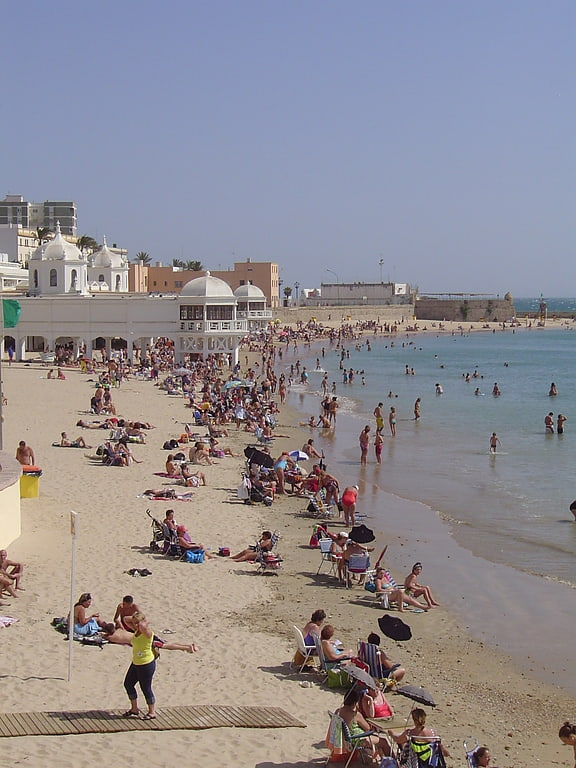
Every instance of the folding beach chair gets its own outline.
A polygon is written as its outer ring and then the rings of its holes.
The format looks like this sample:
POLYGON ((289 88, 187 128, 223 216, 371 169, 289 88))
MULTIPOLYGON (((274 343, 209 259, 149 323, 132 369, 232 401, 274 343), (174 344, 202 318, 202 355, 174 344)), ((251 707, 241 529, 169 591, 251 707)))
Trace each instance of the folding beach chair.
POLYGON ((402 768, 446 768, 446 764, 441 747, 441 739, 438 737, 417 737, 409 736, 408 741, 402 751, 402 755, 400 762, 402 768))
POLYGON ((358 642, 358 657, 368 665, 371 676, 380 682, 388 679, 393 671, 402 665, 395 664, 387 670, 382 664, 379 655, 379 649, 377 645, 360 640, 358 642))
MULTIPOLYGON (((316 645, 306 645, 305 640, 300 629, 297 626, 293 625, 293 632, 297 645, 297 649, 303 659, 302 663, 299 667, 298 671, 300 674, 309 661, 316 652, 316 645)), ((296 663, 295 666, 299 666, 296 663)))
POLYGON ((279 539, 279 532, 275 531, 272 535, 272 545, 269 551, 263 551, 258 541, 256 544, 256 557, 255 562, 257 566, 257 571, 259 574, 263 574, 268 571, 273 572, 277 574, 281 567, 282 559, 278 554, 273 551, 279 539))
POLYGON ((463 742, 463 746, 465 751, 467 763, 468 768, 478 768, 478 766, 476 758, 475 753, 479 746, 478 742, 474 737, 473 739, 469 739, 463 742))
MULTIPOLYGON (((352 575, 363 577, 370 573, 370 562, 369 553, 363 554, 352 554, 346 561, 346 566, 345 579, 347 588, 351 588, 352 584, 352 575)), ((360 582, 364 581, 360 578, 360 582)))
POLYGON ((373 750, 369 739, 376 731, 370 730, 352 736, 348 726, 341 716, 336 713, 328 712, 330 719, 329 727, 325 741, 325 745, 330 749, 330 753, 326 761, 325 766, 330 762, 345 762, 344 768, 347 768, 358 754, 363 763, 371 763, 373 755, 373 750), (367 748, 370 743, 369 752, 367 748))
POLYGON ((319 574, 324 563, 330 563, 330 568, 329 573, 336 576, 336 569, 339 558, 331 552, 332 539, 328 538, 322 538, 318 541, 321 558, 317 572, 317 576, 319 574))

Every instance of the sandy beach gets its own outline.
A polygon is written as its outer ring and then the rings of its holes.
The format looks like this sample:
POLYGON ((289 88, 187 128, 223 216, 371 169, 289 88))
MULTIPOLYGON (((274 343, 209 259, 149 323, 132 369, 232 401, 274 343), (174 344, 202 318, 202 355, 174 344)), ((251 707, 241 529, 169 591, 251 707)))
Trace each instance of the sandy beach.
MULTIPOLYGON (((153 474, 164 469, 163 441, 180 435, 189 416, 184 399, 168 396, 146 381, 132 378, 113 391, 117 412, 126 418, 148 420, 157 426, 147 434, 147 444, 131 446, 138 463, 126 468, 105 467, 86 458, 90 450, 53 448, 62 430, 95 445, 101 440, 101 431, 81 430, 73 425, 86 414, 96 377, 66 368, 66 381, 47 380, 47 369, 37 363, 3 366, 4 390, 9 402, 5 410, 4 447, 11 455, 22 438, 34 448, 37 463, 43 468, 40 499, 22 499, 22 536, 9 547, 9 556, 26 564, 23 592, 0 611, 19 620, 15 625, 1 630, 2 648, 3 712, 70 709, 119 709, 128 706, 122 682, 131 658, 131 648, 109 645, 101 649, 74 644, 73 682, 67 683, 68 643, 49 625, 53 617, 65 615, 69 605, 70 551, 69 512, 75 509, 79 518, 77 593, 92 592, 94 608, 110 621, 123 595, 132 594, 159 635, 177 642, 198 644, 197 655, 163 650, 155 679, 157 706, 224 704, 280 706, 306 723, 307 729, 258 730, 226 729, 53 737, 3 738, 2 754, 11 764, 76 766, 79 759, 104 759, 112 751, 126 765, 170 766, 178 761, 211 768, 228 761, 247 768, 292 768, 322 764, 328 754, 323 745, 328 721, 327 712, 340 705, 342 693, 325 688, 312 674, 294 674, 290 664, 293 654, 292 623, 303 627, 313 610, 323 607, 346 648, 376 629, 380 611, 359 602, 360 589, 344 590, 325 575, 316 576, 320 554, 307 546, 314 522, 298 515, 302 500, 279 496, 271 507, 243 505, 236 497, 248 435, 231 427, 230 436, 219 441, 238 455, 215 460, 215 465, 204 469, 209 485, 195 489, 192 502, 160 502, 137 498, 144 489, 168 485, 169 481, 153 474), (281 574, 257 575, 253 565, 220 558, 198 565, 176 562, 149 552, 151 529, 146 508, 161 520, 170 506, 194 538, 213 548, 228 546, 234 553, 252 543, 264 528, 280 530, 281 574), (153 574, 137 579, 125 573, 132 568, 148 568, 153 574), (313 687, 300 687, 304 680, 313 680, 313 687)), ((448 765, 464 765, 463 740, 472 736, 489 746, 498 768, 519 768, 530 765, 571 765, 572 754, 557 739, 558 726, 576 712, 576 702, 557 685, 546 684, 494 648, 470 638, 464 621, 444 606, 424 614, 405 614, 414 636, 407 644, 386 641, 387 654, 407 667, 406 681, 431 690, 439 706, 429 713, 429 722, 442 736, 452 755, 448 765)), ((296 427, 302 416, 290 401, 281 413, 278 431, 292 436, 274 441, 273 453, 300 448, 309 432, 296 427)), ((411 711, 408 699, 390 696, 400 722, 411 711)), ((387 542, 384 530, 375 542, 378 552, 387 542)), ((435 587, 442 602, 442 580, 435 587)))

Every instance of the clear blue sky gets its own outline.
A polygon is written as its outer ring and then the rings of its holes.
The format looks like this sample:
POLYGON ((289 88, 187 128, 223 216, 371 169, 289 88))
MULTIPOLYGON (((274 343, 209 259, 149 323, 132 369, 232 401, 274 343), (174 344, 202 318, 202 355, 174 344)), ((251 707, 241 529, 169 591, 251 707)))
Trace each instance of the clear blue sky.
POLYGON ((78 203, 79 231, 127 247, 131 256, 142 249, 159 261, 199 259, 208 267, 226 269, 236 260, 278 261, 284 285, 316 286, 324 282, 345 281, 376 281, 381 277, 414 283, 424 291, 481 291, 522 295, 574 295, 575 208, 576 3, 572 0, 349 0, 223 0, 197 1, 101 0, 94 2, 32 0, 2 7, 0 196, 21 193, 29 200, 72 199, 78 203))

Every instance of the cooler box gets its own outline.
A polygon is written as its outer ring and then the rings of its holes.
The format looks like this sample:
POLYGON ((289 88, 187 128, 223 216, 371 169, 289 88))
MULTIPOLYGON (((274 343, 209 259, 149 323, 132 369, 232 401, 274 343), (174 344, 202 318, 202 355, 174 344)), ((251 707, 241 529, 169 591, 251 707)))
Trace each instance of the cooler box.
POLYGON ((35 498, 39 497, 39 479, 42 474, 42 469, 33 465, 23 468, 23 473, 20 478, 20 498, 35 498))

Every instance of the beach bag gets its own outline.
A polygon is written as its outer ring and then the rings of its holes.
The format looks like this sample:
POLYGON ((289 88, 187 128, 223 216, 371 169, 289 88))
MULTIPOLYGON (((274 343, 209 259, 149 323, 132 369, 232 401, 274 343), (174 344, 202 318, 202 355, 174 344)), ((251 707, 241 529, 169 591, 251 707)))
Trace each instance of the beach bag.
POLYGON ((204 551, 197 551, 195 552, 190 550, 186 552, 186 561, 190 563, 204 563, 204 551))
POLYGON ((327 682, 328 688, 335 689, 347 689, 352 688, 353 682, 344 669, 332 668, 334 669, 328 669, 327 678, 327 682))
POLYGON ((230 548, 228 547, 221 547, 219 548, 219 552, 218 554, 223 557, 229 557, 230 555, 230 548))
POLYGON ((369 592, 374 593, 376 592, 376 585, 374 581, 372 580, 367 580, 364 585, 364 589, 369 592))
POLYGON ((304 669, 312 669, 314 665, 312 659, 308 658, 308 659, 297 649, 293 658, 293 665, 300 667, 304 664, 304 669), (306 662, 306 664, 303 663, 306 662))

